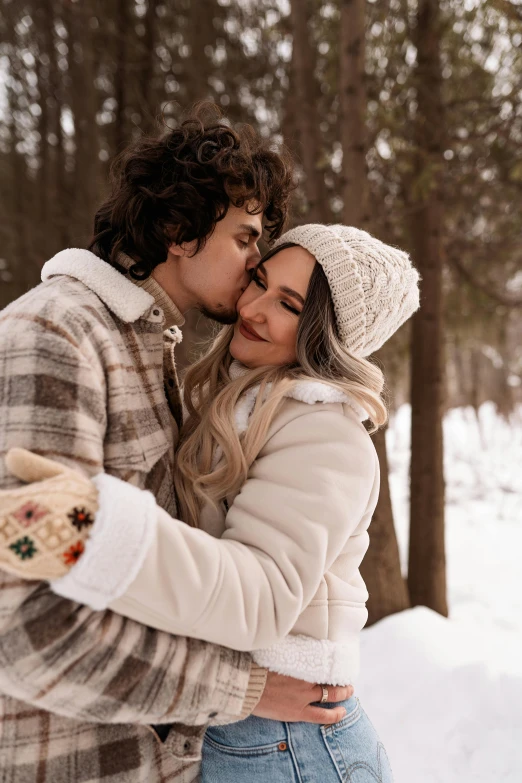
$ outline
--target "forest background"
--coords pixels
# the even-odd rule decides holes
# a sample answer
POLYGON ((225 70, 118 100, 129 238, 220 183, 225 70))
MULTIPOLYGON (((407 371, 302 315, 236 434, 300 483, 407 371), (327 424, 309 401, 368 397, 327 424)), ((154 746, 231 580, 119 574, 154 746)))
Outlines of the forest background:
MULTIPOLYGON (((88 245, 95 211, 105 193, 110 160, 134 137, 175 124, 192 102, 213 99, 232 122, 250 122, 276 145, 287 144, 297 159, 299 178, 291 222, 342 222, 365 228, 383 240, 409 250, 423 278, 421 311, 374 357, 385 369, 391 412, 411 402, 410 530, 407 574, 401 571, 390 497, 385 433, 373 436, 382 468, 382 490, 372 527, 372 542, 362 570, 370 591, 370 622, 419 603, 447 615, 444 538, 443 417, 453 408, 468 406, 478 414, 482 402, 491 401, 508 423, 522 397, 522 145, 522 2, 507 0, 148 0, 0 0, 0 308, 38 283, 42 264, 62 247, 88 245)), ((190 361, 210 326, 197 314, 187 319, 180 366, 190 361)))

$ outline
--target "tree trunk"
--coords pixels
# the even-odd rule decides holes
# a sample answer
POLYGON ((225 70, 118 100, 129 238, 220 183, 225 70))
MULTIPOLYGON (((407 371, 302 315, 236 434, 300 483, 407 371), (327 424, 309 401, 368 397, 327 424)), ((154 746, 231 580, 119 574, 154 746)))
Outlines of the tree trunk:
MULTIPOLYGON (((33 274, 34 259, 28 238, 28 225, 30 218, 26 211, 25 196, 27 192, 27 182, 25 158, 17 149, 17 145, 20 141, 19 129, 15 120, 15 113, 18 109, 17 96, 9 85, 7 91, 8 127, 10 131, 9 138, 9 178, 11 182, 12 204, 11 235, 12 240, 10 248, 11 252, 12 273, 15 278, 13 284, 14 298, 27 292, 38 280, 33 274)), ((15 61, 19 58, 13 48, 10 58, 11 73, 16 74, 17 65, 15 61)), ((5 306, 8 302, 1 301, 1 307, 5 306)))
POLYGON ((343 155, 343 163, 341 175, 341 193, 343 201, 343 223, 365 229, 369 222, 366 155, 367 147, 366 115, 365 62, 365 0, 341 0, 339 82, 340 104, 340 132, 343 155))
MULTIPOLYGON (((368 201, 368 191, 366 167, 366 93, 364 79, 364 48, 365 26, 364 0, 343 0, 341 7, 340 74, 341 95, 340 102, 343 154, 341 178, 343 185, 343 217, 345 223, 359 227, 368 227, 369 220, 366 208, 368 201)), ((369 624, 388 615, 409 608, 409 603, 406 586, 402 576, 388 481, 388 466, 384 429, 372 436, 380 462, 381 482, 379 498, 370 529, 370 547, 360 568, 370 596, 368 602, 369 624)))
POLYGON ((130 87, 128 62, 129 58, 128 47, 131 26, 130 5, 129 0, 116 0, 116 22, 114 36, 115 57, 114 94, 116 103, 113 139, 113 154, 115 155, 122 151, 130 139, 130 125, 128 119, 129 105, 129 91, 130 87))
POLYGON ((416 149, 412 197, 412 232, 415 260, 422 279, 420 309, 412 320, 412 373, 411 382, 412 428, 410 532, 408 583, 412 605, 425 605, 447 617, 444 528, 444 496, 442 419, 444 386, 443 367, 442 278, 443 260, 441 244, 443 212, 440 185, 440 170, 443 163, 443 109, 441 93, 442 81, 440 57, 440 14, 437 0, 419 0, 416 35, 418 57, 417 74, 417 113, 415 129, 416 149))
POLYGON ((211 51, 216 44, 216 31, 213 24, 215 9, 215 0, 201 0, 197 3, 193 2, 189 3, 189 21, 188 40, 191 52, 190 61, 187 65, 188 104, 211 98, 211 90, 209 84, 209 79, 213 72, 211 57, 211 51))
POLYGON ((157 38, 157 12, 158 0, 148 0, 147 11, 143 21, 145 31, 142 39, 143 51, 140 79, 141 84, 140 95, 141 130, 145 133, 152 132, 156 129, 156 119, 160 112, 159 97, 155 79, 156 46, 157 38))
POLYGON ((301 157, 306 179, 305 188, 308 207, 306 217, 307 222, 329 222, 329 208, 323 170, 320 165, 321 159, 321 137, 316 99, 317 87, 315 74, 316 54, 310 40, 308 28, 309 17, 304 4, 298 0, 292 0, 290 7, 290 19, 293 39, 291 69, 294 94, 293 105, 296 111, 294 128, 297 132, 296 136, 298 157, 301 157))
POLYGON ((369 615, 367 625, 371 625, 384 617, 404 610, 410 607, 407 586, 401 572, 399 550, 395 531, 389 484, 389 469, 386 450, 385 429, 381 428, 372 437, 379 459, 381 474, 381 483, 379 499, 370 527, 370 546, 361 565, 361 574, 366 584, 369 593, 368 608, 369 615))
POLYGON ((38 57, 36 63, 36 72, 41 113, 38 122, 39 144, 39 165, 36 184, 38 195, 38 221, 40 237, 39 244, 43 261, 53 255, 53 230, 55 206, 58 195, 55 188, 54 174, 54 150, 49 141, 53 128, 52 120, 54 99, 50 89, 50 76, 51 62, 54 57, 53 48, 53 17, 47 3, 43 3, 38 6, 34 16, 38 49, 38 57))
POLYGON ((51 254, 71 245, 69 239, 70 235, 69 206, 70 201, 69 184, 66 167, 65 135, 63 131, 62 120, 62 106, 64 102, 64 84, 65 78, 59 67, 59 54, 55 39, 54 27, 56 23, 56 10, 54 0, 45 0, 44 6, 47 10, 47 20, 49 24, 48 38, 50 47, 49 55, 50 59, 49 68, 49 92, 48 99, 51 105, 51 132, 54 140, 52 177, 55 196, 53 207, 53 234, 51 246, 51 254))
POLYGON ((91 6, 92 0, 86 0, 79 9, 78 5, 69 5, 66 19, 71 43, 70 60, 69 103, 74 117, 75 164, 72 193, 73 217, 71 232, 74 246, 84 247, 93 233, 93 219, 100 197, 101 185, 100 180, 99 143, 98 126, 96 120, 98 98, 96 93, 95 82, 96 74, 93 33, 90 23, 91 6))

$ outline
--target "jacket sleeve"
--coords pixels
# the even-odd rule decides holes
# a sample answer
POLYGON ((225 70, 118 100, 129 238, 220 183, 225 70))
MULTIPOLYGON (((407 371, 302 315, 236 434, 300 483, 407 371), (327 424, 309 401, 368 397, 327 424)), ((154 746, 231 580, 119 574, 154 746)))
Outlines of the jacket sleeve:
MULTIPOLYGON (((248 480, 230 508, 221 540, 174 520, 158 508, 155 540, 143 557, 137 577, 125 591, 105 597, 114 610, 160 628, 244 650, 253 650, 272 645, 287 635, 316 592, 323 577, 340 552, 351 553, 356 569, 367 546, 368 507, 379 469, 372 442, 360 424, 331 409, 319 410, 315 409, 290 421, 272 436, 251 469, 248 480)), ((78 563, 60 584, 67 582, 67 592, 89 602, 89 582, 96 589, 100 564, 91 569, 87 559, 78 563)), ((139 500, 130 498, 125 515, 142 513, 139 500)), ((126 501, 122 493, 117 501, 121 510, 125 509, 126 501)), ((126 564, 122 554, 122 578, 132 562, 126 564)), ((115 485, 109 494, 115 503, 117 489, 115 485)), ((103 489, 99 498, 101 515, 104 504, 103 489)))
MULTIPOLYGON (((192 639, 180 638, 147 627, 109 611, 96 612, 53 593, 47 582, 26 581, 0 571, 0 691, 41 709, 80 720, 121 723, 206 723, 211 712, 223 719, 238 720, 256 686, 252 682, 250 656, 192 639)), ((79 346, 57 326, 46 322, 45 329, 30 319, 25 322, 12 321, 6 325, 6 315, 0 325, 0 365, 3 371, 0 386, 0 439, 2 452, 13 446, 21 446, 53 457, 86 473, 101 469, 105 423, 105 390, 79 346)), ((4 488, 15 484, 0 458, 0 487, 4 488)))

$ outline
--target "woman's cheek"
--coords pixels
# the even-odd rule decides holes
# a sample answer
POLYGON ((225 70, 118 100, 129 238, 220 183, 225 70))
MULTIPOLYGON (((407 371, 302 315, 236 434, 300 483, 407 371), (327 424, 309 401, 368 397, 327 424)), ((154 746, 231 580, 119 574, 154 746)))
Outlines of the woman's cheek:
POLYGON ((285 349, 290 361, 294 361, 296 357, 297 326, 297 325, 292 324, 287 327, 285 331, 284 342, 285 349))

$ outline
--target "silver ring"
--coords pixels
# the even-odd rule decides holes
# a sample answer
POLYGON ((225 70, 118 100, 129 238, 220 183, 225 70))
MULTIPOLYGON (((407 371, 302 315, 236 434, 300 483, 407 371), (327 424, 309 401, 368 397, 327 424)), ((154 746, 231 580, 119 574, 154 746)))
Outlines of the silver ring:
POLYGON ((322 704, 327 703, 329 700, 329 696, 328 689, 327 687, 323 685, 322 688, 322 696, 320 702, 322 704))

